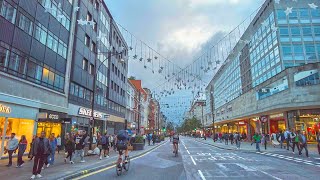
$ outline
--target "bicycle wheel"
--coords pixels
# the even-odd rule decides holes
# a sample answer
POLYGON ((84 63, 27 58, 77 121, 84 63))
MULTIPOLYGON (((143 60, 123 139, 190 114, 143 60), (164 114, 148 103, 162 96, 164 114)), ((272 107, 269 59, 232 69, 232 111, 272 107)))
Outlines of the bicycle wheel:
POLYGON ((117 176, 120 176, 122 173, 122 166, 118 167, 118 165, 116 165, 116 170, 117 176))

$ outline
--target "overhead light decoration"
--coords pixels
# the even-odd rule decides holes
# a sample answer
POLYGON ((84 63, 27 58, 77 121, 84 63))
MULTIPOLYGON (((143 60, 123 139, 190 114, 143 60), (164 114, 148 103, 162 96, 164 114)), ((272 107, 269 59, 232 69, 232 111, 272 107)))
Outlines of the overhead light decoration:
POLYGON ((75 8, 74 6, 74 12, 75 12, 79 11, 80 7, 76 6, 75 8))
POLYGON ((154 59, 158 59, 157 55, 156 57, 155 55, 154 59))
POLYGON ((134 54, 133 59, 137 59, 137 55, 135 55, 134 54))
POLYGON ((148 58, 147 61, 148 62, 150 63, 151 62, 151 58, 148 58))
POLYGON ((131 46, 130 45, 129 50, 133 50, 133 47, 131 46))
POLYGON ((143 58, 142 57, 138 60, 142 62, 143 58))
POLYGON ((291 7, 287 7, 287 9, 285 11, 286 16, 288 16, 292 13, 292 9, 294 8, 291 7))
POLYGON ((77 24, 82 25, 87 25, 88 22, 84 20, 80 19, 76 21, 79 23, 77 24))

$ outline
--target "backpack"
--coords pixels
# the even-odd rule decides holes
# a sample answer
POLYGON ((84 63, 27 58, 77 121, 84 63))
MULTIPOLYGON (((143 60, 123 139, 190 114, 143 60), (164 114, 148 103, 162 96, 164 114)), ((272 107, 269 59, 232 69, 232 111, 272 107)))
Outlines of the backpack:
POLYGON ((120 140, 125 141, 123 140, 127 140, 127 137, 125 133, 127 132, 123 130, 120 130, 117 135, 117 139, 120 140))

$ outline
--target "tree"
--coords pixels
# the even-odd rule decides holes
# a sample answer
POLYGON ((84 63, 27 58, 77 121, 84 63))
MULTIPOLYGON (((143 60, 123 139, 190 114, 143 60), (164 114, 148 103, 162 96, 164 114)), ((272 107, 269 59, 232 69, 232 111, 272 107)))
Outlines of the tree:
POLYGON ((137 79, 133 76, 131 76, 127 79, 131 80, 135 80, 137 79))
POLYGON ((198 120, 194 117, 190 119, 186 119, 183 123, 178 129, 178 132, 189 132, 195 130, 197 128, 202 127, 202 125, 199 120, 198 120))
POLYGON ((169 133, 170 132, 174 130, 174 126, 172 122, 168 122, 166 129, 169 133))

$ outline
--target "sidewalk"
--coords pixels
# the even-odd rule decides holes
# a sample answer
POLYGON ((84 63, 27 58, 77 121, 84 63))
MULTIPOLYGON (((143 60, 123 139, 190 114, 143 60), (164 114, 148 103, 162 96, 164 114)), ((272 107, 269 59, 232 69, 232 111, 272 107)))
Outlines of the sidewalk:
MULTIPOLYGON (((97 155, 91 156, 87 156, 84 158, 86 162, 84 163, 80 163, 80 157, 74 159, 75 164, 70 164, 68 160, 65 165, 64 160, 65 155, 63 150, 60 154, 55 153, 55 164, 49 167, 42 170, 41 174, 43 177, 43 179, 63 179, 68 176, 70 178, 78 176, 82 174, 85 174, 91 171, 104 168, 111 165, 116 162, 118 153, 112 150, 111 150, 109 158, 103 158, 101 161, 97 155)), ((23 167, 19 168, 16 168, 16 164, 17 158, 13 158, 13 166, 9 167, 4 166, 8 163, 8 159, 0 160, 0 177, 6 177, 6 179, 18 180, 29 179, 32 175, 33 159, 31 162, 26 156, 24 159, 25 163, 23 167)), ((131 158, 142 155, 167 142, 168 141, 164 141, 153 146, 146 145, 143 150, 130 152, 129 154, 131 158)))
MULTIPOLYGON (((240 150, 237 150, 235 142, 234 144, 230 144, 230 140, 228 145, 224 145, 226 144, 224 142, 220 143, 219 141, 213 142, 213 140, 209 138, 206 140, 198 138, 195 140, 208 144, 212 145, 216 147, 229 150, 233 150, 249 152, 256 152, 256 145, 255 143, 251 145, 251 142, 245 142, 241 141, 240 150)), ((265 150, 264 145, 260 144, 260 149, 262 152, 277 153, 289 155, 293 155, 291 146, 290 148, 289 146, 289 150, 283 148, 282 150, 280 147, 280 146, 273 147, 275 146, 271 145, 271 142, 267 142, 270 144, 267 144, 267 150, 265 150)), ((308 146, 309 156, 315 158, 315 159, 320 158, 317 148, 317 145, 315 144, 308 144, 308 146)), ((298 158, 298 151, 296 147, 295 152, 295 154, 298 158)), ((305 152, 303 149, 302 154, 304 156, 305 156, 305 152)))

